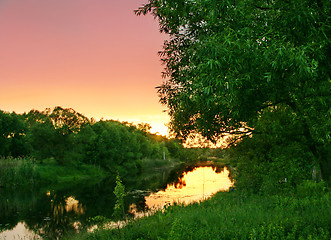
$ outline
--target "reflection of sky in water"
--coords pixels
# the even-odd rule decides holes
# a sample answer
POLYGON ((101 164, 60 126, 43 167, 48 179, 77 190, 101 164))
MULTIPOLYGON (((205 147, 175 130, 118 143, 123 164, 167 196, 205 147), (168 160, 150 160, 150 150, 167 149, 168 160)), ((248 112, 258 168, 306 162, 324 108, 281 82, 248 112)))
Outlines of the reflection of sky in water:
MULTIPOLYGON (((33 232, 34 231, 29 230, 24 222, 19 222, 13 229, 0 232, 0 240, 7 239, 5 240, 14 239, 43 239, 38 235, 33 232)), ((60 203, 55 204, 53 198, 51 201, 55 205, 52 206, 53 210, 52 212, 53 218, 57 218, 58 216, 62 216, 65 212, 70 213, 68 212, 73 212, 76 214, 84 214, 84 209, 81 203, 72 196, 69 197, 64 200, 65 204, 65 206, 64 206, 60 203)), ((79 222, 74 222, 73 225, 74 228, 77 229, 79 228, 80 224, 79 222)), ((46 195, 51 198, 51 192, 47 190, 46 195)), ((44 221, 50 221, 51 219, 50 217, 46 217, 45 216, 44 221)))
MULTIPOLYGON (((225 168, 221 173, 216 173, 212 167, 199 167, 190 172, 186 172, 181 179, 174 184, 169 184, 165 190, 153 193, 149 196, 138 198, 140 200, 131 204, 129 211, 135 217, 139 217, 153 214, 154 210, 160 209, 167 204, 171 204, 175 202, 186 203, 203 200, 209 197, 218 191, 227 190, 233 185, 228 176, 230 172, 225 168), (143 212, 139 212, 146 207, 151 211, 143 212), (143 201, 143 207, 138 204, 143 201)), ((42 198, 46 207, 50 211, 43 211, 43 215, 40 215, 41 219, 40 226, 33 230, 34 226, 28 226, 22 221, 17 224, 13 229, 0 232, 0 240, 5 239, 40 239, 44 235, 50 239, 52 239, 56 236, 58 228, 64 227, 70 230, 77 230, 83 227, 78 217, 87 214, 88 207, 77 199, 74 195, 68 194, 62 194, 52 191, 46 191, 42 198), (36 234, 38 232, 40 236, 36 234)), ((146 194, 146 190, 136 190, 139 196, 146 194)), ((112 222, 116 227, 125 223, 117 222, 117 223, 112 222)), ((38 213, 32 213, 37 215, 38 213)))
POLYGON ((19 222, 12 230, 6 230, 0 233, 0 238, 1 240, 4 239, 8 240, 13 239, 42 239, 40 236, 36 235, 33 231, 29 230, 23 222, 19 222))
POLYGON ((168 185, 166 190, 153 193, 149 196, 146 197, 146 202, 147 206, 151 209, 157 208, 161 208, 167 204, 171 204, 175 202, 183 203, 187 204, 196 201, 204 200, 219 191, 228 190, 233 184, 229 178, 229 172, 225 167, 223 172, 217 173, 215 172, 212 167, 201 167, 196 169, 191 172, 187 172, 177 185, 168 185))

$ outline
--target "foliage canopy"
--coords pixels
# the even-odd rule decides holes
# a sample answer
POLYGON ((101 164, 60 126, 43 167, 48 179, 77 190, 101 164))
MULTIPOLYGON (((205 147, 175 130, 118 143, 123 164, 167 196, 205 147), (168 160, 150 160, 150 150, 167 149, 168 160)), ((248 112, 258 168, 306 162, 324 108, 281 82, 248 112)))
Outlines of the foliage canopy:
POLYGON ((330 37, 331 29, 330 22, 331 2, 326 0, 311 1, 251 0, 176 0, 172 1, 162 0, 151 0, 136 11, 137 15, 150 13, 159 20, 160 31, 169 34, 169 40, 165 41, 160 55, 165 66, 164 74, 167 78, 158 90, 161 102, 168 107, 171 120, 171 130, 180 138, 185 139, 192 133, 198 133, 213 141, 227 134, 246 136, 252 133, 256 134, 267 133, 270 129, 278 127, 271 122, 266 122, 266 132, 258 132, 256 128, 265 112, 276 115, 279 109, 287 112, 287 121, 292 128, 301 127, 298 133, 320 164, 327 164, 325 148, 330 145, 331 114, 330 107, 331 100, 330 59, 331 50, 330 37))
POLYGON ((165 64, 165 75, 170 78, 159 88, 162 103, 167 104, 172 121, 172 128, 179 136, 186 137, 189 132, 196 131, 212 139, 217 137, 223 133, 249 126, 254 126, 254 120, 259 117, 261 110, 273 106, 284 104, 293 107, 296 112, 308 102, 318 99, 322 108, 326 106, 325 97, 330 95, 330 64, 329 60, 331 49, 329 37, 330 33, 330 1, 255 1, 247 0, 237 1, 199 0, 195 1, 181 0, 170 1, 162 0, 151 0, 148 4, 136 11, 137 15, 150 12, 160 20, 160 30, 167 33, 170 39, 164 43, 164 48, 161 53, 162 59, 165 64))
POLYGON ((8 113, 0 110, 0 156, 6 157, 11 156, 15 157, 22 156, 32 156, 41 163, 45 160, 50 159, 61 165, 69 165, 78 166, 84 163, 100 166, 112 173, 118 172, 123 176, 138 173, 141 169, 143 164, 161 159, 165 163, 169 162, 162 159, 164 154, 169 158, 174 158, 178 159, 183 157, 183 148, 177 141, 149 133, 150 127, 148 124, 140 124, 136 126, 131 123, 108 120, 93 121, 70 108, 63 108, 58 106, 53 109, 48 108, 43 111, 33 110, 25 114, 8 113))

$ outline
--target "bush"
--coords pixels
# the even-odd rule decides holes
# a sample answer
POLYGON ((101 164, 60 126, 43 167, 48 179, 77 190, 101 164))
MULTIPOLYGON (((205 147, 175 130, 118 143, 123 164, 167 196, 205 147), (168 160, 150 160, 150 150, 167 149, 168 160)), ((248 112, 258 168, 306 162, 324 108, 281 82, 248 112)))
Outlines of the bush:
POLYGON ((231 157, 233 160, 233 164, 236 170, 235 176, 236 180, 236 186, 240 189, 250 192, 256 193, 271 194, 285 192, 296 187, 296 185, 300 184, 311 177, 312 164, 313 160, 311 155, 300 142, 290 142, 273 139, 265 135, 258 135, 251 138, 246 139, 233 149, 231 151, 231 157))
POLYGON ((299 197, 320 197, 324 195, 327 189, 326 186, 325 182, 322 181, 317 183, 313 181, 307 180, 308 181, 304 181, 299 185, 297 186, 296 191, 296 195, 299 197))

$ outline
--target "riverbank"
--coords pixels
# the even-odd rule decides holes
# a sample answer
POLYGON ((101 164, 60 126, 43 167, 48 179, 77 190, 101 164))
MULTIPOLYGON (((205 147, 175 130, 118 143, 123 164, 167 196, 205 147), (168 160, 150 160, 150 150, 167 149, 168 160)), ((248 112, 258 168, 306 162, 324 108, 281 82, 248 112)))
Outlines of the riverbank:
MULTIPOLYGON (((100 224, 94 220, 113 220, 113 210, 117 199, 113 193, 115 184, 111 176, 95 184, 91 181, 84 182, 74 185, 69 183, 44 186, 26 187, 17 187, 0 189, 0 233, 0 239, 5 238, 9 239, 13 236, 30 239, 31 234, 34 234, 35 238, 49 239, 53 239, 57 238, 62 239, 65 234, 72 236, 85 231, 94 227, 95 224, 100 224)), ((160 169, 150 175, 145 173, 138 175, 127 176, 124 180, 125 188, 127 194, 125 198, 125 211, 128 218, 141 215, 150 210, 153 211, 174 200, 181 201, 181 195, 185 198, 185 202, 190 198, 197 199, 201 199, 218 191, 223 183, 222 176, 227 178, 227 173, 216 173, 216 169, 210 167, 200 167, 200 169, 188 169, 188 166, 177 166, 170 169, 160 169), (204 185, 195 179, 204 179, 204 185), (216 188, 210 192, 212 183, 216 188), (202 178, 202 169, 206 176, 202 178), (162 195, 163 190, 168 194, 162 195), (197 174, 193 178, 192 174, 197 174)), ((50 164, 46 160, 43 164, 50 164)))
POLYGON ((171 240, 179 239, 251 239, 330 239, 331 225, 331 209, 330 202, 331 198, 330 194, 322 183, 306 182, 287 194, 277 195, 247 195, 238 191, 220 192, 210 199, 200 203, 196 203, 185 206, 180 205, 170 206, 162 211, 157 212, 153 215, 132 221, 125 227, 121 229, 106 230, 102 229, 91 233, 82 233, 78 235, 76 239, 173 239, 171 240))
POLYGON ((83 182, 93 182, 100 181, 106 177, 107 173, 101 168, 93 165, 83 164, 76 166, 63 166, 59 165, 51 159, 46 160, 42 163, 36 163, 34 159, 26 157, 28 158, 0 158, 0 188, 10 188, 38 186, 54 186, 54 188, 60 188, 64 186, 79 184, 83 182))
MULTIPOLYGON (((45 159, 41 163, 36 161, 34 158, 26 157, 18 158, 6 157, 8 158, 0 157, 0 188, 6 188, 4 189, 14 188, 29 187, 33 186, 50 187, 57 190, 58 188, 72 186, 76 184, 89 183, 94 184, 110 176, 110 172, 99 166, 84 163, 67 165, 59 165, 53 158, 45 159)), ((152 176, 156 172, 163 170, 166 171, 180 165, 185 165, 185 163, 177 159, 152 159, 146 158, 139 160, 140 172, 141 171, 140 175, 144 175, 148 178, 152 176)), ((137 178, 135 170, 131 174, 129 168, 124 170, 131 175, 137 178)))

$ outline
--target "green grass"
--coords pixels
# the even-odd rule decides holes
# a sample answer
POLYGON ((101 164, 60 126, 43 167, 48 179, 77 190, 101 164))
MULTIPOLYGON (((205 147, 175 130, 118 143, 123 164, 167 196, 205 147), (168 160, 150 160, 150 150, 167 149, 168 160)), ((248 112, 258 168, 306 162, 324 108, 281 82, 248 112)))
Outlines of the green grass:
POLYGON ((78 235, 77 239, 156 239, 161 240, 170 239, 174 240, 179 239, 183 240, 188 239, 204 240, 217 239, 330 239, 331 225, 331 218, 330 193, 325 190, 317 194, 302 196, 302 189, 298 195, 296 190, 286 195, 260 196, 262 195, 244 195, 237 191, 231 192, 219 193, 209 200, 199 203, 183 206, 178 205, 168 207, 162 212, 158 212, 151 216, 132 221, 125 227, 120 230, 116 229, 112 230, 101 230, 90 233, 86 233, 78 235))
POLYGON ((60 166, 50 159, 46 160, 41 164, 36 162, 31 158, 0 158, 0 187, 16 187, 36 185, 42 186, 49 185, 53 185, 65 186, 77 184, 83 182, 96 182, 106 177, 105 171, 98 167, 93 165, 81 164, 77 166, 60 166))
POLYGON ((97 178, 103 179, 105 176, 105 172, 98 167, 91 165, 82 164, 79 166, 65 166, 55 165, 41 164, 37 166, 37 170, 40 174, 41 182, 45 184, 45 183, 52 184, 56 183, 57 184, 61 184, 74 182, 87 180, 97 178))
POLYGON ((29 158, 14 158, 10 157, 6 158, 0 157, 0 187, 9 187, 26 186, 31 185, 39 181, 40 181, 40 176, 36 168, 36 165, 33 159, 29 158))

